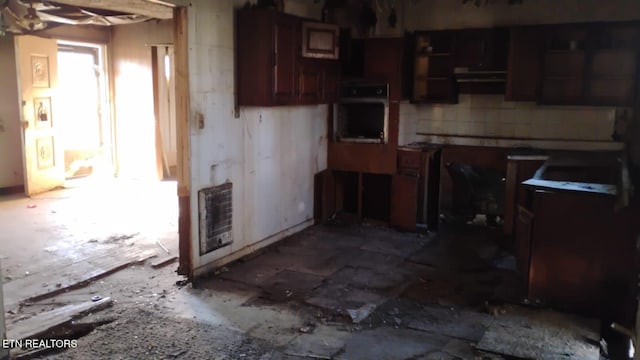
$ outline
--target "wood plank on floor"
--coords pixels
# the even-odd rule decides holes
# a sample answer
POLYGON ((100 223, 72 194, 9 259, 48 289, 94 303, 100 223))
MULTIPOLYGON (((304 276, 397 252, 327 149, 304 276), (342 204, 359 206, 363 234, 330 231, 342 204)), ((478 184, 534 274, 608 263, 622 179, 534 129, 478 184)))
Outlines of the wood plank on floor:
POLYGON ((7 339, 19 340, 30 338, 36 338, 45 334, 57 327, 65 324, 79 317, 91 312, 103 309, 112 305, 114 301, 109 297, 96 301, 90 301, 74 304, 67 305, 47 312, 42 313, 28 319, 16 323, 7 328, 7 339))
POLYGON ((155 260, 151 263, 151 267, 154 268, 159 268, 170 264, 174 262, 178 259, 178 256, 174 255, 170 255, 168 256, 162 257, 155 260))
POLYGON ((13 310, 22 303, 42 300, 70 290, 85 286, 93 281, 133 265, 144 261, 156 255, 156 250, 144 250, 132 248, 125 252, 118 249, 112 250, 106 253, 101 253, 92 258, 66 266, 55 268, 49 273, 38 273, 3 284, 3 292, 5 296, 5 311, 13 310))

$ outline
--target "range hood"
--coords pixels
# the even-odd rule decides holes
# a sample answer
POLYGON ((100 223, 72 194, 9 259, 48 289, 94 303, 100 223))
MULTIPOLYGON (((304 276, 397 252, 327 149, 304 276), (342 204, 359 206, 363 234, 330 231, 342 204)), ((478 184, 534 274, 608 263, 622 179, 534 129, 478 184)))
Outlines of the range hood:
POLYGON ((454 68, 454 75, 456 82, 461 83, 504 83, 506 80, 506 71, 502 70, 476 70, 468 68, 460 67, 454 68))

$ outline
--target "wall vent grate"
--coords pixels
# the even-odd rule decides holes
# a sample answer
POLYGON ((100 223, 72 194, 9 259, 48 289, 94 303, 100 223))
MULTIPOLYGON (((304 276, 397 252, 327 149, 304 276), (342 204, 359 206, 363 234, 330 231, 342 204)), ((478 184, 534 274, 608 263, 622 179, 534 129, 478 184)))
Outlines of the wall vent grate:
POLYGON ((232 183, 226 183, 222 185, 200 190, 198 198, 199 200, 200 256, 210 252, 230 244, 232 241, 232 183))

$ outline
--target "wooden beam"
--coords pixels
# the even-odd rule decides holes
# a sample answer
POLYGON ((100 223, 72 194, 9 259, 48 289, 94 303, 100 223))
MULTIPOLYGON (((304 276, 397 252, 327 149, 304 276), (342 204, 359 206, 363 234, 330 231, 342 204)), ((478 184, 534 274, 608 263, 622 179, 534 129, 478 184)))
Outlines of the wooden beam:
POLYGON ((148 2, 162 5, 172 7, 185 7, 189 6, 190 2, 190 0, 145 0, 148 2))
POLYGON ((158 19, 171 19, 173 16, 172 8, 168 6, 153 3, 143 0, 57 0, 54 2, 72 6, 83 7, 106 10, 133 14, 146 16, 158 19))
POLYGON ((179 206, 179 264, 178 273, 193 279, 192 256, 192 249, 190 187, 191 178, 190 174, 191 164, 190 141, 190 103, 188 53, 187 16, 187 8, 179 7, 174 9, 174 25, 175 75, 176 109, 177 162, 177 175, 179 206))

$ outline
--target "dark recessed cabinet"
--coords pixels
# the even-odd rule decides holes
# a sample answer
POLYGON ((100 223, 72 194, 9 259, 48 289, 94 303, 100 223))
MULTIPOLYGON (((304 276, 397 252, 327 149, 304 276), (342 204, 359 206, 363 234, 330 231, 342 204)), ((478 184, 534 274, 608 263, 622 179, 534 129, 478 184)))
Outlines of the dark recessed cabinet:
POLYGON ((337 97, 340 74, 337 60, 338 52, 338 29, 337 25, 313 23, 295 16, 267 9, 242 9, 237 12, 236 59, 238 106, 267 106, 316 104, 334 102, 337 97))
POLYGON ((504 73, 506 68, 508 29, 502 28, 494 29, 474 29, 416 32, 411 37, 413 56, 413 87, 411 91, 411 101, 415 103, 457 103, 459 93, 504 93, 504 73))
POLYGON ((458 99, 457 94, 457 85, 454 78, 454 71, 455 57, 453 51, 454 32, 448 31, 438 31, 436 32, 423 32, 414 34, 412 39, 413 45, 413 87, 411 97, 411 102, 422 103, 457 103, 458 99))

